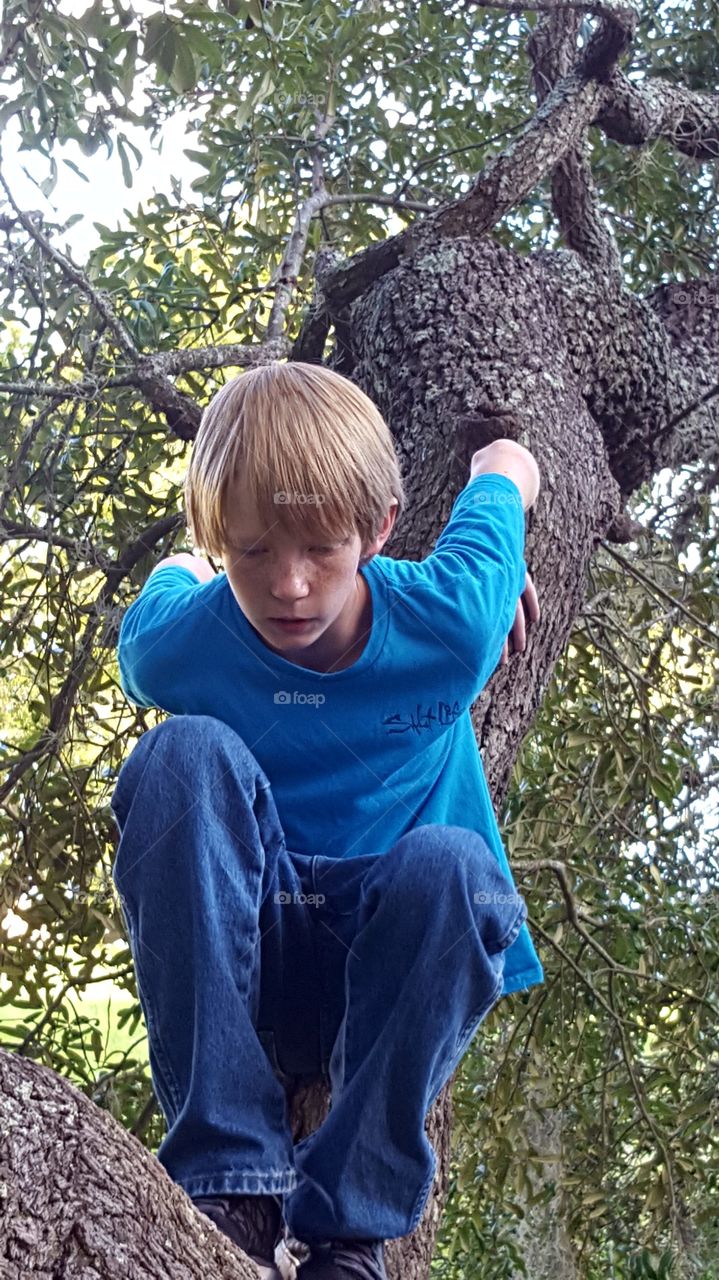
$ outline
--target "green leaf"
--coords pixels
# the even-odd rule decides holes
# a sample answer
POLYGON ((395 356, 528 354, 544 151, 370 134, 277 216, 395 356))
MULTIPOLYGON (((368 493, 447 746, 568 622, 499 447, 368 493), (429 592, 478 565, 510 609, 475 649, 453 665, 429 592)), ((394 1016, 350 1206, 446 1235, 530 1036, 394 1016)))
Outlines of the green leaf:
POLYGON ((133 184, 132 173, 126 147, 126 140, 123 134, 119 134, 117 138, 117 148, 121 163, 123 178, 126 187, 131 188, 133 184))
POLYGON ((49 196, 56 186, 58 173, 56 161, 53 156, 51 159, 51 172, 40 184, 40 188, 45 197, 49 196))
POLYGON ((139 41, 137 34, 133 32, 130 37, 118 82, 121 90, 126 100, 131 97, 134 85, 139 41))
POLYGON ((155 14, 148 21, 146 27, 144 49, 144 55, 147 61, 154 62, 158 67, 169 78, 172 73, 177 49, 175 30, 174 24, 162 14, 155 14))
POLYGON ((179 93, 189 92, 196 87, 197 79, 197 69, 189 40, 176 38, 176 56, 170 80, 172 87, 179 93))
POLYGON ((93 37, 99 39, 106 35, 109 29, 109 18, 104 14, 102 0, 94 0, 93 4, 78 18, 79 26, 86 36, 93 37))
MULTIPOLYGON (((88 184, 90 180, 84 172, 71 160, 63 157, 63 163, 67 165, 78 176, 88 184)), ((73 215, 73 217, 77 217, 79 215, 73 215)), ((99 224, 93 224, 97 226, 99 224)))

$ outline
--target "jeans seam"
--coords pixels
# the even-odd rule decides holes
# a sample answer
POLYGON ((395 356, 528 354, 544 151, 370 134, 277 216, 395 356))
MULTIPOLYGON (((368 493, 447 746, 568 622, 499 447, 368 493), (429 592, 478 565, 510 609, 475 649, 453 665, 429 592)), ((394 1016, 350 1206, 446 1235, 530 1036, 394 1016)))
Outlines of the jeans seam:
POLYGON ((136 948, 135 968, 138 985, 142 992, 146 1015, 148 1039, 152 1039, 152 1045, 160 1070, 160 1080, 174 1109, 173 1120, 178 1115, 182 1105, 181 1092, 171 1067, 159 1030, 154 1006, 148 995, 149 985, 144 978, 144 971, 139 959, 140 947, 139 944, 136 948))
MULTIPOLYGON (((433 1093, 429 1100, 425 1114, 425 1118, 448 1079, 450 1079, 464 1054, 467 1041, 472 1037, 467 1035, 467 1040, 462 1044, 462 1037, 467 1029, 478 1025, 486 1014, 491 1010, 499 996, 503 985, 503 972, 500 972, 491 1000, 483 1005, 475 1016, 464 1024, 462 1035, 458 1039, 457 1046, 450 1060, 450 1069, 446 1072, 444 1081, 433 1093)), ((411 1223, 406 1234, 411 1234, 418 1226, 425 1209, 427 1197, 435 1177, 437 1168, 437 1154, 430 1140, 426 1138, 433 1159, 433 1167, 417 1197, 412 1214, 411 1223)))
POLYGON ((436 1152, 428 1138, 427 1141, 430 1148, 432 1159, 432 1168, 416 1199, 412 1213, 410 1226, 406 1234, 412 1234, 419 1224, 423 1215, 426 1205, 427 1198, 435 1177, 437 1169, 437 1159, 436 1152))
MULTIPOLYGON (((450 1067, 444 1069, 446 1082, 454 1072, 459 1064, 469 1043, 473 1037, 473 1033, 478 1027, 483 1018, 490 1012, 499 998, 503 987, 504 975, 500 972, 491 998, 486 1002, 465 1022, 459 1035, 452 1054, 449 1060, 450 1067)), ((427 1111, 431 1108, 443 1087, 441 1083, 431 1096, 427 1107, 427 1111)))
POLYGON ((201 1175, 186 1179, 181 1179, 179 1183, 190 1198, 202 1196, 244 1194, 289 1194, 297 1188, 299 1180, 297 1169, 289 1165, 282 1170, 271 1173, 264 1171, 239 1171, 235 1169, 228 1169, 215 1172, 209 1177, 201 1175))
POLYGON ((518 915, 502 936, 491 952, 487 954, 496 954, 506 950, 513 941, 519 932, 527 917, 527 911, 526 904, 523 904, 518 915))

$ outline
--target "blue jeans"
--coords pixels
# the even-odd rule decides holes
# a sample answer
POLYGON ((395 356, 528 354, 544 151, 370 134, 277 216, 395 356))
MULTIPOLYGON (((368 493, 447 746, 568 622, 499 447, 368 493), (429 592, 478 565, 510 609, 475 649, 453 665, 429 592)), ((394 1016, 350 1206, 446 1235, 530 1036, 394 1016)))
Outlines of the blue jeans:
POLYGON ((505 951, 526 919, 526 907, 480 835, 457 826, 425 825, 408 832, 384 853, 341 859, 288 851, 268 779, 243 739, 220 719, 202 715, 175 715, 144 733, 121 768, 111 804, 121 837, 112 870, 130 943, 148 1038, 152 1082, 168 1128, 156 1154, 170 1176, 191 1196, 272 1192, 282 1196, 285 1220, 295 1238, 332 1237, 396 1238, 413 1232, 422 1216, 436 1170, 436 1157, 424 1129, 425 1114, 464 1054, 482 1020, 501 996, 505 951), (332 1088, 331 1111, 317 1131, 293 1146, 285 1086, 321 1075, 332 1088))

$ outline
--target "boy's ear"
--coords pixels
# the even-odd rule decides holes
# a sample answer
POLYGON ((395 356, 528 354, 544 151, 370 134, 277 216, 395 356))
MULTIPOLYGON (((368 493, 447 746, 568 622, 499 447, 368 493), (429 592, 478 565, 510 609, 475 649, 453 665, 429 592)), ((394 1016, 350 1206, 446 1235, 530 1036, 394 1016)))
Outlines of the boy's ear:
POLYGON ((392 504, 377 534, 362 550, 360 561, 360 566, 368 563, 374 555, 379 553, 392 532, 397 514, 398 504, 396 499, 392 504))

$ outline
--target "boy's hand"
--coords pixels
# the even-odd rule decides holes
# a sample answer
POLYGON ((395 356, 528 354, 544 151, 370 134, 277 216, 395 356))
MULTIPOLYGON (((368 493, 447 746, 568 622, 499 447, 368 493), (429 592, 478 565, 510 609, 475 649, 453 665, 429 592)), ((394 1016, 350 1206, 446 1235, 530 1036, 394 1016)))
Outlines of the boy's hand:
MULTIPOLYGON (((515 652, 525 651, 526 643, 526 627, 523 600, 525 603, 529 620, 533 622, 539 621, 540 612, 537 594, 532 580, 528 571, 526 571, 525 588, 517 604, 514 622, 510 634, 515 652)), ((500 663, 501 667, 507 665, 509 654, 509 635, 504 643, 500 663)))

